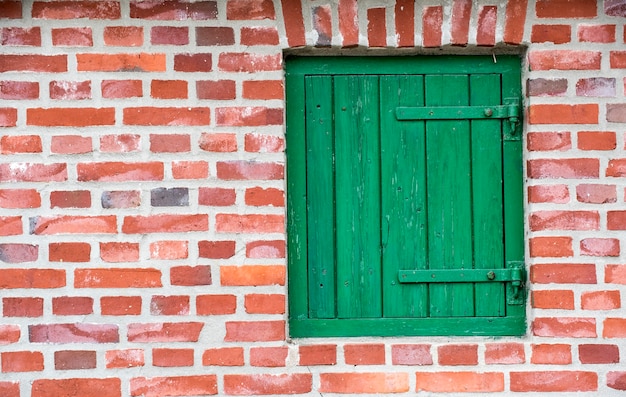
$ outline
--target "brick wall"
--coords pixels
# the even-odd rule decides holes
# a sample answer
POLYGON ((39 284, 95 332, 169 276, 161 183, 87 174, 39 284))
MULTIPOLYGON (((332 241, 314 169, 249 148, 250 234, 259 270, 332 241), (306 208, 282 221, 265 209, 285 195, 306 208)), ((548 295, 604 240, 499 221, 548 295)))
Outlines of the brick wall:
POLYGON ((492 2, 460 0, 422 2, 249 0, 185 1, 110 1, 0 1, 0 393, 3 397, 248 395, 360 393, 471 392, 505 395, 528 391, 607 395, 626 389, 626 312, 621 301, 626 293, 625 237, 626 155, 625 43, 626 0, 517 0, 492 2), (286 293, 284 179, 283 50, 296 47, 377 48, 375 54, 398 53, 398 48, 418 47, 469 54, 497 47, 517 48, 524 45, 526 108, 527 265, 531 271, 527 335, 520 338, 344 338, 289 340, 285 312, 286 293))

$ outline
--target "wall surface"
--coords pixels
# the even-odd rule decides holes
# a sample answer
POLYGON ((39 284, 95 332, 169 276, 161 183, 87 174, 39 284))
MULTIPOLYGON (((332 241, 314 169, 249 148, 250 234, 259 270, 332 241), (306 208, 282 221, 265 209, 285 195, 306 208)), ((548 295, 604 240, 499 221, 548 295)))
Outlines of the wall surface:
POLYGON ((286 395, 479 393, 497 396, 533 392, 567 395, 619 395, 626 390, 626 211, 626 162, 625 33, 626 0, 394 1, 319 0, 111 1, 0 1, 0 397, 286 395), (426 51, 467 54, 514 51, 524 56, 527 267, 530 273, 527 335, 517 338, 446 337, 289 339, 286 324, 286 287, 283 54, 299 48, 309 52, 363 52, 379 55, 426 51))

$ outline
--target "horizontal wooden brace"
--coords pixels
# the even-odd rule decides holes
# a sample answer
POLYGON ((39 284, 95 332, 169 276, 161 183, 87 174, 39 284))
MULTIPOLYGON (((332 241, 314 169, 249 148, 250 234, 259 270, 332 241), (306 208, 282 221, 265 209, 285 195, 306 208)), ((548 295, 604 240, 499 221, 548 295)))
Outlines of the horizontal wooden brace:
POLYGON ((470 282, 474 283, 479 282, 523 282, 523 275, 521 269, 514 268, 508 269, 448 269, 426 270, 400 270, 398 273, 398 279, 400 283, 466 283, 470 282))

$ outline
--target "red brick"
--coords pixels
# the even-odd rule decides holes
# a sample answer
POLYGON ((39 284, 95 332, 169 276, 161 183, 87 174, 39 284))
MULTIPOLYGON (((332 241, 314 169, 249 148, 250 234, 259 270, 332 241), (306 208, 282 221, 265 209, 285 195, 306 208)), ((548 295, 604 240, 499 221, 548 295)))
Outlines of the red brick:
MULTIPOLYGON (((196 46, 214 46, 231 45, 235 44, 234 31, 232 27, 195 27, 196 37, 196 46)), ((278 45, 278 42, 274 43, 278 45)))
POLYGON ((221 295, 198 295, 196 301, 196 311, 198 315, 222 315, 233 314, 236 312, 237 304, 237 297, 234 295, 228 295, 225 294, 221 295))
POLYGON ((139 260, 139 243, 119 242, 100 242, 100 257, 103 261, 111 263, 128 262, 135 262, 139 260))
POLYGON ((275 13, 273 1, 269 0, 228 0, 226 12, 227 14, 227 19, 232 20, 252 20, 275 19, 275 13))
MULTIPOLYGON (((20 327, 17 325, 0 325, 0 345, 4 345, 11 344, 18 342, 20 338, 21 334, 20 327)), ((0 392, 2 389, 0 385, 0 392)))
POLYGON ((151 28, 150 35, 150 41, 152 45, 185 45, 189 44, 189 27, 159 26, 155 26, 151 28))
POLYGON ((451 44, 456 45, 467 45, 468 41, 469 26, 472 9, 472 0, 454 0, 452 5, 451 28, 451 44))
POLYGON ((250 206, 269 206, 284 207, 284 193, 281 189, 271 188, 264 189, 259 187, 252 188, 246 189, 245 196, 245 203, 250 206))
POLYGON ((11 216, 9 217, 0 217, 0 236, 20 235, 23 234, 23 224, 21 216, 11 216))
POLYGON ((295 47, 304 46, 306 43, 302 10, 302 6, 300 2, 295 2, 288 0, 281 0, 283 14, 283 18, 289 47, 295 47))
POLYGON ((275 153, 284 151, 284 139, 280 136, 261 134, 251 133, 245 135, 244 140, 244 146, 246 152, 266 152, 275 153))
POLYGON ((121 397, 121 380, 118 378, 107 378, 103 379, 89 378, 70 378, 68 379, 37 379, 32 382, 32 386, 31 397, 70 396, 94 396, 121 397))
POLYGON ((2 243, 0 246, 0 260, 6 263, 16 263, 33 262, 38 259, 38 246, 34 245, 18 243, 2 243))
POLYGON ((100 299, 101 311, 102 315, 112 315, 116 316, 125 315, 141 315, 142 298, 139 296, 119 296, 115 297, 105 296, 100 299))
POLYGON ((538 78, 534 79, 527 79, 527 96, 531 97, 534 96, 564 96, 567 91, 568 83, 567 79, 553 79, 538 78))
POLYGON ((557 283, 560 284, 597 284, 596 272, 596 268, 594 264, 536 264, 531 267, 530 276, 531 282, 541 284, 557 283))
POLYGON ((205 126, 210 124, 210 112, 208 108, 199 107, 193 108, 185 107, 181 108, 167 107, 169 108, 147 107, 140 107, 136 108, 125 108, 123 112, 123 121, 125 125, 138 125, 151 126, 155 125, 166 126, 205 126))
POLYGON ((41 137, 37 135, 28 135, 24 136, 18 135, 17 136, 5 135, 0 138, 0 153, 5 154, 30 153, 40 153, 43 151, 41 137))
POLYGON ((285 296, 281 294, 247 294, 244 298, 244 305, 246 313, 251 314, 285 314, 285 296))
POLYGON ((204 325, 202 322, 181 322, 179 323, 150 323, 148 324, 134 323, 128 325, 128 341, 142 343, 171 342, 198 342, 200 333, 204 325))
MULTIPOLYGON (((2 373, 28 372, 43 371, 44 367, 44 357, 42 353, 37 351, 17 351, 15 352, 5 352, 1 353, 2 369, 2 373)), ((5 396, 3 392, 2 386, 0 386, 0 393, 5 396)))
POLYGON ((596 391, 598 388, 598 374, 594 372, 576 371, 537 371, 529 372, 510 372, 510 379, 511 383, 510 388, 512 392, 561 392, 596 391))
POLYGON ((544 309, 574 310, 574 294, 572 290, 536 290, 532 292, 531 299, 533 308, 544 309))
POLYGON ((152 296, 150 304, 150 314, 154 316, 163 315, 188 315, 190 312, 190 297, 181 295, 175 296, 169 296, 155 295, 157 296, 152 296))
POLYGON ((601 344, 583 344, 578 346, 579 352, 579 359, 582 364, 605 364, 618 363, 620 358, 619 355, 619 349, 617 345, 601 344))
POLYGON ((246 258, 285 258, 285 242, 282 240, 271 240, 269 241, 251 241, 246 243, 246 258))
POLYGON ((302 394, 311 392, 312 388, 312 373, 290 373, 288 374, 247 374, 243 375, 231 374, 224 375, 224 390, 227 395, 262 395, 285 394, 302 394))
POLYGON ((51 324, 29 325, 29 341, 32 343, 57 343, 61 344, 66 343, 119 343, 119 334, 118 325, 110 324, 90 324, 76 323, 74 324, 51 324))
POLYGON ((172 175, 174 179, 206 179, 209 175, 208 162, 206 161, 172 161, 172 175))
POLYGON ((193 366, 194 358, 194 349, 182 349, 160 348, 156 348, 152 350, 152 365, 156 367, 188 367, 193 366))
POLYGON ((157 99, 186 99, 188 95, 187 82, 183 80, 153 80, 151 83, 151 97, 157 99))
POLYGON ((105 365, 107 369, 120 368, 124 368, 141 367, 145 365, 144 351, 141 349, 124 349, 122 350, 110 350, 105 352, 105 365))
POLYGON ((91 137, 85 137, 74 135, 65 135, 63 136, 53 136, 51 139, 51 152, 55 154, 80 154, 89 153, 93 151, 91 137))
POLYGON ((172 285, 187 286, 209 285, 212 284, 211 271, 210 266, 206 265, 198 265, 196 266, 175 266, 170 269, 170 279, 172 285))
POLYGON ((96 367, 96 351, 89 351, 73 350, 71 351, 56 351, 54 354, 55 369, 59 370, 95 369, 96 367))
POLYGON ((539 43, 550 42, 556 44, 560 44, 569 43, 571 40, 571 25, 533 25, 532 28, 531 38, 531 42, 535 43, 539 43))
POLYGON ((565 151, 571 149, 571 137, 569 132, 532 132, 527 134, 528 150, 533 151, 552 151, 556 150, 565 151))
POLYGON ((477 345, 447 345, 443 346, 438 346, 439 365, 477 365, 478 362, 477 345))
POLYGON ((397 42, 398 47, 414 47, 415 44, 414 35, 415 13, 414 4, 412 0, 397 0, 395 6, 394 11, 397 42))
POLYGON ((593 77, 593 78, 578 79, 576 86, 576 95, 588 97, 616 97, 616 79, 614 78, 593 77))
POLYGON ((599 178, 600 165, 598 158, 576 158, 574 159, 537 159, 528 161, 528 176, 533 179, 552 178, 581 179, 590 178, 599 178))
POLYGON ((531 360, 531 364, 565 365, 571 364, 572 362, 571 346, 567 344, 531 344, 532 351, 531 360))
POLYGON ((65 296, 61 297, 54 297, 52 300, 52 310, 54 315, 87 315, 93 313, 93 298, 89 297, 76 297, 65 296))
POLYGON ((0 189, 0 208, 18 209, 33 208, 37 208, 41 206, 41 198, 39 193, 34 189, 0 189))
POLYGON ((536 317, 532 323, 532 332, 534 336, 549 337, 589 338, 589 337, 597 337, 596 328, 596 320, 592 318, 562 317, 552 318, 546 318, 536 317))
POLYGON ((143 97, 142 80, 103 80, 101 84, 102 98, 115 99, 139 97, 143 97))
POLYGON ((430 350, 432 345, 426 344, 397 344, 391 346, 392 365, 433 365, 433 360, 430 350))
POLYGON ((611 290, 609 291, 595 291, 583 292, 581 295, 581 308, 584 310, 612 310, 621 308, 621 299, 620 292, 616 290, 611 290))
POLYGON ((2 298, 3 314, 4 317, 31 317, 31 318, 43 316, 43 305, 44 303, 43 298, 27 297, 21 298, 5 297, 2 298))
POLYGON ((529 242, 530 248, 530 257, 569 257, 573 256, 572 241, 572 237, 532 237, 529 242))
POLYGON ((117 135, 105 135, 100 138, 100 152, 112 152, 116 153, 135 152, 140 150, 141 136, 134 134, 121 134, 117 135))
POLYGON ((524 345, 520 343, 486 343, 485 358, 485 364, 524 364, 526 359, 525 356, 524 345))
POLYGON ((267 163, 252 161, 219 161, 217 164, 217 177, 222 180, 280 180, 284 178, 284 165, 277 163, 267 163))
POLYGON ((367 34, 369 47, 386 47, 386 41, 387 32, 386 27, 386 8, 369 8, 367 11, 367 17, 368 21, 367 26, 367 34))
POLYGON ((67 63, 67 55, 36 55, 20 54, 10 55, 0 55, 0 72, 17 71, 24 71, 39 72, 54 73, 65 72, 68 70, 67 63))
POLYGON ((409 391, 409 379, 407 373, 378 373, 320 373, 320 385, 319 392, 324 393, 336 393, 379 394, 404 393, 409 391))
POLYGON ((278 30, 274 27, 242 27, 240 34, 241 37, 240 41, 242 45, 250 46, 259 45, 273 45, 275 46, 279 44, 279 37, 278 30))
POLYGON ((283 122, 283 110, 277 108, 255 107, 233 107, 221 108, 216 108, 216 115, 217 125, 224 126, 254 126, 277 125, 281 125, 283 122))
POLYGON ((212 54, 208 53, 195 53, 193 54, 176 54, 174 57, 174 70, 182 72, 210 72, 212 69, 212 54))
POLYGON ((336 365, 337 361, 337 346, 333 344, 323 344, 321 345, 299 346, 299 365, 303 366, 324 365, 336 365))
POLYGON ((104 182, 131 181, 155 181, 162 180, 164 176, 164 168, 163 163, 159 162, 127 163, 121 162, 103 162, 99 163, 77 163, 78 181, 85 182, 99 181, 104 182))
POLYGON ((64 46, 71 47, 76 46, 85 47, 89 47, 93 46, 93 40, 91 28, 84 27, 86 28, 52 28, 52 42, 54 46, 64 46))
POLYGON ((600 217, 598 211, 560 211, 537 211, 530 214, 529 225, 531 231, 548 230, 599 230, 600 226, 600 217))
POLYGON ((344 347, 344 356, 346 364, 351 365, 385 365, 385 344, 346 344, 344 347))
POLYGON ((279 347, 250 347, 250 365, 254 367, 284 367, 286 364, 286 360, 290 349, 286 346, 281 346, 279 347))
POLYGON ((616 29, 616 25, 586 25, 578 24, 578 40, 581 42, 607 43, 611 43, 615 42, 616 29))
POLYGON ((536 185, 534 186, 528 186, 528 198, 530 203, 554 203, 561 204, 568 203, 570 200, 568 185, 536 185))
POLYGON ((487 372, 483 373, 469 372, 440 372, 436 373, 420 372, 416 373, 416 391, 423 391, 441 393, 453 393, 457 392, 474 393, 500 392, 504 391, 504 374, 495 372, 487 372))
POLYGON ((626 318, 606 318, 603 323, 603 327, 602 338, 626 338, 626 318))
POLYGON ((202 133, 199 142, 199 146, 201 150, 212 152, 237 152, 237 138, 236 134, 232 133, 202 133))
POLYGON ((132 190, 130 191, 116 191, 102 192, 101 203, 102 201, 102 208, 133 208, 141 206, 141 193, 137 190, 132 190))
POLYGON ((246 342, 269 341, 281 341, 285 339, 285 325, 284 321, 226 321, 226 329, 225 342, 246 342))
POLYGON ((0 99, 12 100, 16 100, 37 99, 39 96, 39 82, 17 81, 3 80, 5 81, 0 81, 0 99))
POLYGON ((536 50, 530 52, 528 58, 531 70, 599 70, 602 56, 600 52, 579 50, 536 50))
POLYGON ((189 134, 150 134, 150 151, 154 153, 182 153, 191 151, 191 140, 189 134))
POLYGON ((217 375, 195 375, 193 376, 175 376, 147 378, 143 377, 131 378, 130 383, 130 388, 131 396, 155 397, 164 396, 209 395, 213 395, 217 394, 217 375))
POLYGON ((148 1, 132 0, 130 3, 130 14, 131 18, 155 20, 185 20, 189 19, 196 20, 209 20, 217 18, 217 1, 200 1, 192 2, 177 0, 164 2, 160 1, 148 1))
POLYGON ((60 243, 49 243, 49 261, 54 262, 89 262, 91 254, 91 246, 89 243, 75 242, 64 242, 60 243))
POLYGON ((187 215, 179 214, 159 214, 148 216, 125 216, 122 228, 122 232, 128 234, 165 233, 187 232, 196 231, 208 231, 208 216, 205 214, 187 215))
POLYGON ((626 230, 626 211, 607 211, 607 230, 626 230))
POLYGON ((611 51, 610 54, 610 64, 611 68, 619 69, 624 68, 626 68, 626 51, 611 51))
POLYGON ((236 246, 235 241, 199 241, 198 244, 199 253, 199 257, 203 258, 214 259, 227 259, 233 257, 235 254, 235 250, 236 246))
POLYGON ((270 215, 252 214, 248 215, 226 214, 216 214, 216 230, 221 233, 223 232, 248 233, 280 233, 284 232, 284 215, 270 215))
POLYGON ((615 257, 620 255, 620 243, 618 239, 610 238, 587 238, 580 241, 581 255, 594 256, 611 256, 615 257))
POLYGON ((222 265, 220 268, 220 277, 221 285, 226 286, 250 286, 273 285, 284 285, 285 281, 285 267, 281 265, 256 265, 234 266, 228 266, 222 265))
POLYGON ((196 90, 198 99, 227 100, 232 100, 236 98, 236 84, 234 80, 219 80, 215 81, 196 81, 196 90))
POLYGON ((597 16, 597 2, 593 0, 578 0, 573 2, 568 0, 537 0, 535 7, 537 17, 542 18, 592 18, 597 16))
POLYGON ((221 71, 230 72, 239 72, 254 73, 264 71, 274 71, 282 69, 282 58, 278 55, 265 55, 246 53, 235 53, 227 52, 219 54, 218 67, 221 71))
POLYGON ((598 124, 598 119, 599 109, 597 104, 585 104, 573 105, 553 104, 531 105, 529 112, 529 124, 598 124))
POLYGON ((5 27, 0 30, 0 45, 7 46, 41 46, 41 27, 35 27, 25 28, 17 27, 5 27))
POLYGON ((242 347, 225 347, 223 348, 216 348, 205 350, 202 356, 202 365, 207 366, 244 366, 244 352, 242 347))
POLYGON ((165 54, 133 53, 102 54, 96 53, 88 53, 84 54, 76 54, 78 71, 89 72, 87 71, 100 72, 126 72, 130 71, 139 72, 164 72, 166 69, 166 61, 165 54))
POLYGON ((274 80, 247 80, 243 82, 243 98, 252 99, 270 100, 271 99, 283 99, 284 97, 283 93, 284 89, 282 81, 274 80))
POLYGON ((613 150, 617 147, 616 138, 616 133, 611 131, 580 131, 578 134, 578 148, 582 150, 613 150))
MULTIPOLYGON (((17 109, 13 108, 0 108, 0 127, 15 127, 17 124, 17 109)), ((0 61, 3 60, 0 54, 0 61)), ((3 63, 0 62, 0 68, 3 63)))
POLYGON ((79 19, 83 18, 92 19, 121 19, 120 3, 116 1, 57 1, 50 3, 49 2, 35 1, 32 7, 32 17, 38 19, 79 19))
POLYGON ((87 208, 91 207, 91 191, 82 190, 80 191, 54 191, 50 193, 51 208, 87 208))
POLYGON ((610 388, 618 390, 622 390, 626 391, 626 371, 622 372, 618 371, 611 371, 607 373, 607 384, 610 388))
POLYGON ((105 45, 110 46, 138 47, 142 46, 144 42, 143 31, 143 26, 104 26, 104 41, 105 45))
POLYGON ((519 44, 522 42, 525 29, 527 5, 527 0, 511 0, 507 2, 505 18, 504 35, 504 42, 508 44, 519 44))
POLYGON ((183 259, 188 258, 188 241, 171 241, 158 241, 150 243, 150 259, 162 259, 166 260, 183 259))
POLYGON ((437 47, 441 46, 442 40, 443 9, 442 6, 433 6, 429 7, 425 7, 423 13, 422 19, 423 29, 423 47, 437 47))
POLYGON ((622 177, 626 176, 626 159, 610 159, 606 171, 606 176, 611 177, 622 177))
POLYGON ((315 45, 317 47, 330 47, 332 40, 332 13, 330 5, 320 5, 312 8, 312 25, 317 34, 317 39, 315 45))
POLYGON ((117 221, 115 216, 65 216, 61 215, 50 217, 37 217, 31 218, 31 234, 42 235, 65 234, 76 234, 95 233, 99 234, 108 233, 117 233, 117 221))
POLYGON ((107 269, 76 269, 74 272, 74 288, 153 288, 162 286, 161 279, 161 273, 159 270, 150 268, 111 268, 107 269))
POLYGON ((21 288, 24 289, 37 289, 60 288, 66 286, 66 274, 64 270, 52 269, 2 269, 0 272, 0 288, 7 289, 21 288))
POLYGON ((476 41, 479 46, 495 46, 495 39, 497 23, 497 6, 481 6, 478 18, 478 28, 476 36, 476 41))
POLYGON ((27 121, 27 125, 40 126, 56 126, 79 127, 110 125, 115 125, 115 108, 110 108, 30 108, 26 110, 27 121))
MULTIPOLYGON (((20 19, 23 17, 22 12, 22 1, 10 1, 6 0, 2 2, 2 7, 0 7, 0 18, 16 19, 20 19)), ((13 384, 8 384, 11 385, 6 387, 12 389, 13 389, 13 384)), ((19 395, 19 390, 18 392, 14 395, 19 395)), ((10 396, 13 397, 13 394, 10 396)))

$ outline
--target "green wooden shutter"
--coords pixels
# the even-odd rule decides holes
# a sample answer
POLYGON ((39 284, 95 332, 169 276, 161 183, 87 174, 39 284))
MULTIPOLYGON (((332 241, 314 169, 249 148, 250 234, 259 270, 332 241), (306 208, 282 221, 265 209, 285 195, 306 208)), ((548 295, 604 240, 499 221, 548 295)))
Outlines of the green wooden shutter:
POLYGON ((520 335, 525 329, 522 215, 519 58, 503 57, 495 64, 487 57, 414 57, 410 58, 298 58, 287 61, 287 126, 288 220, 290 331, 292 336, 379 335, 520 335))

